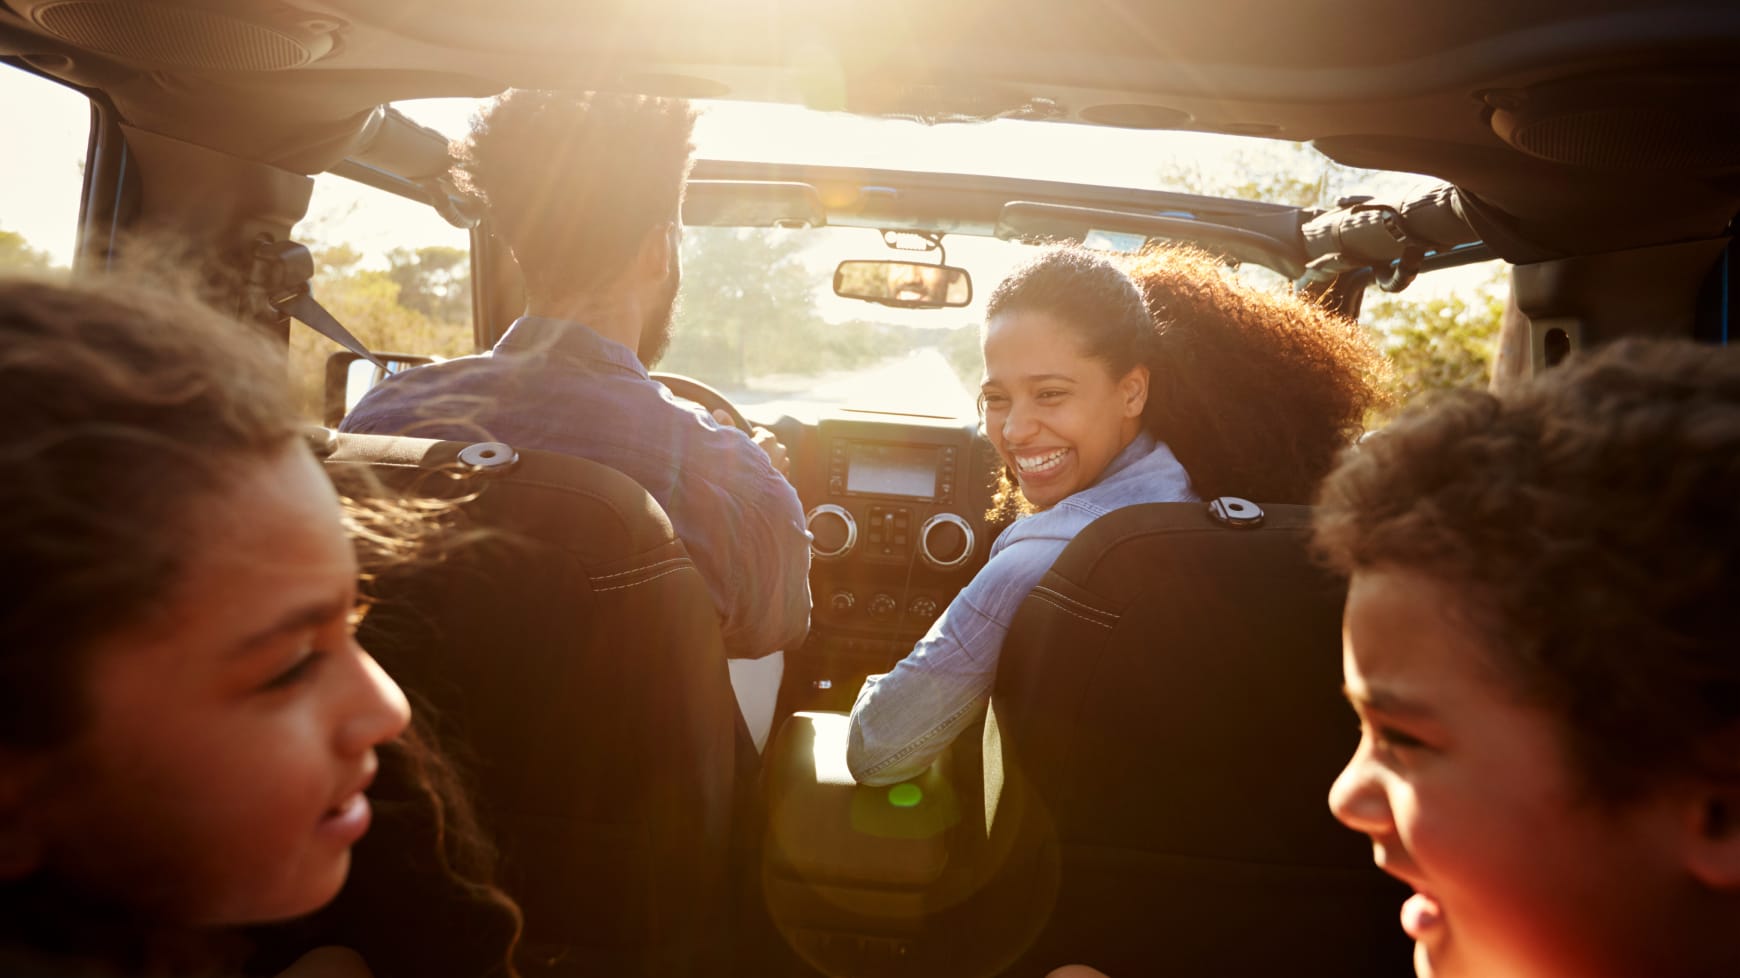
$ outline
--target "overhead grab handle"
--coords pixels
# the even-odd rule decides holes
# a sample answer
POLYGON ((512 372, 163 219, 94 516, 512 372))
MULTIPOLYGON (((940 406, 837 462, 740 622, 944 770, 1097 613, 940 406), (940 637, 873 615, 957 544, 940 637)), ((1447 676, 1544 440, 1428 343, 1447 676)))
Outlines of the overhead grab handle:
POLYGON ((1343 271, 1373 267, 1379 287, 1390 292, 1400 291, 1412 281, 1428 255, 1481 243, 1481 235, 1473 228, 1459 190, 1445 183, 1395 206, 1357 197, 1306 222, 1300 230, 1310 260, 1300 284, 1307 290, 1331 281, 1343 271))

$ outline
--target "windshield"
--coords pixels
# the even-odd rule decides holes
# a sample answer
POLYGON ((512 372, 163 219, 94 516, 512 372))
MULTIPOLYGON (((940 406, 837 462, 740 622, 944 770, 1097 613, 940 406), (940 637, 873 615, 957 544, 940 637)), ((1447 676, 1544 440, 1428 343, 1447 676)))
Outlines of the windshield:
MULTIPOLYGON (((978 335, 987 295, 1011 268, 1033 252, 1030 246, 978 235, 951 234, 941 239, 947 262, 972 274, 973 302, 962 308, 925 310, 899 309, 833 295, 834 266, 847 259, 941 261, 941 252, 892 250, 875 229, 856 227, 777 229, 690 226, 683 231, 683 278, 669 351, 655 369, 689 375, 720 390, 758 423, 789 415, 808 422, 844 409, 967 419, 973 417, 980 370, 978 335)), ((1323 209, 1356 192, 1398 200, 1439 181, 1419 175, 1360 170, 1338 165, 1307 145, 1252 137, 1005 120, 929 125, 906 119, 865 118, 777 104, 701 102, 693 140, 700 159, 866 167, 1046 180, 1138 190, 1170 190, 1323 209)), ((1437 345, 1415 350, 1422 327, 1467 323, 1468 350, 1456 354, 1455 367, 1469 376, 1486 374, 1501 306, 1493 267, 1426 275, 1404 295, 1367 302, 1368 319, 1390 347, 1442 373, 1437 345)), ((487 100, 433 99, 398 104, 407 115, 458 140, 487 100)), ((1285 278, 1248 264, 1237 273, 1267 287, 1288 288, 1285 278)))
POLYGON ((688 227, 683 231, 683 278, 671 345, 658 369, 692 376, 718 388, 754 418, 789 415, 811 421, 823 410, 846 408, 962 418, 973 416, 980 372, 979 329, 990 288, 1032 250, 1024 245, 985 237, 949 236, 942 239, 948 263, 967 268, 973 277, 973 301, 963 308, 903 309, 835 296, 832 287, 834 267, 845 259, 939 260, 938 252, 891 250, 878 232, 867 228, 767 229, 688 227))

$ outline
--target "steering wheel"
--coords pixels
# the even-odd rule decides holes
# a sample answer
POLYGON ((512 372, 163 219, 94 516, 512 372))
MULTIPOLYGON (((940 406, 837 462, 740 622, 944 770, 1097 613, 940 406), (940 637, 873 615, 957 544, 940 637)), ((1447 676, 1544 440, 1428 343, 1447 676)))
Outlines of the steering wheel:
POLYGON ((710 413, 716 410, 723 410, 729 415, 734 426, 754 438, 753 427, 733 404, 719 391, 699 381, 684 375, 660 372, 650 372, 650 378, 663 384, 674 396, 698 403, 710 413))

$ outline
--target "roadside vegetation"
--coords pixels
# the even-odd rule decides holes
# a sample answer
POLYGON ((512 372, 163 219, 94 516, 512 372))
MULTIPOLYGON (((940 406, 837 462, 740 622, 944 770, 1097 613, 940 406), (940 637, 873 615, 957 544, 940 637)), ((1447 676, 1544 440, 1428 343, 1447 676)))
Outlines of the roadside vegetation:
MULTIPOLYGON (((980 365, 976 323, 925 329, 870 320, 827 322, 817 312, 815 271, 803 261, 799 236, 708 229, 684 236, 684 284, 675 319, 675 339, 660 369, 699 376, 722 386, 742 388, 761 376, 859 370, 927 346, 939 350, 970 390, 977 388, 980 365)), ((315 296, 372 350, 451 357, 473 352, 470 269, 466 250, 445 245, 387 251, 383 268, 348 243, 329 243, 316 247, 315 296)), ((1398 404, 1435 390, 1488 384, 1507 283, 1501 263, 1462 273, 1465 281, 1454 291, 1429 292, 1422 284, 1399 295, 1368 294, 1363 317, 1391 359, 1398 404)), ((290 334, 289 371, 300 406, 311 421, 320 417, 325 359, 336 347, 319 334, 297 325, 290 334)), ((1231 193, 1317 204, 1330 185, 1287 176, 1270 183, 1221 186, 1187 173, 1177 183, 1200 193, 1231 193)), ((54 266, 48 254, 0 224, 0 269, 48 270, 54 266)))

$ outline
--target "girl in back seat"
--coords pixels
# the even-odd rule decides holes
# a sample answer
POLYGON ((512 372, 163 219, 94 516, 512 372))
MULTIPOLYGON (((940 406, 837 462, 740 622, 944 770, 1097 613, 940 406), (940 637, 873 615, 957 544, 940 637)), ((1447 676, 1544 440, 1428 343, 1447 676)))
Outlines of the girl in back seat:
POLYGON ((1022 517, 996 540, 988 563, 948 607, 915 649, 888 674, 868 677, 852 711, 847 764, 862 784, 892 784, 917 775, 962 731, 984 715, 1005 633, 1019 605, 1079 530, 1114 508, 1150 502, 1184 502, 1232 494, 1261 502, 1306 502, 1340 450, 1358 436, 1366 410, 1380 402, 1381 359, 1359 326, 1301 300, 1242 285, 1218 261, 1198 250, 1163 248, 1121 263, 1076 247, 1046 251, 999 283, 988 301, 983 339, 985 371, 980 400, 984 432, 1004 462, 997 512, 1022 517))
MULTIPOLYGON (((355 845, 371 827, 370 787, 382 765, 429 790, 440 759, 404 738, 410 717, 406 698, 352 637, 359 607, 357 550, 334 489, 306 444, 288 400, 281 359, 245 327, 183 298, 120 283, 78 286, 0 280, 0 770, 0 974, 178 974, 240 971, 254 944, 240 928, 305 916, 331 902, 345 884, 355 845)), ((322 947, 290 967, 294 974, 368 974, 355 953, 322 947)), ((457 835, 468 824, 459 798, 439 799, 457 835)))

